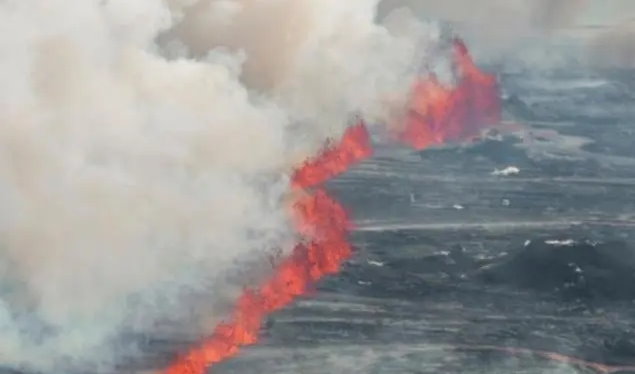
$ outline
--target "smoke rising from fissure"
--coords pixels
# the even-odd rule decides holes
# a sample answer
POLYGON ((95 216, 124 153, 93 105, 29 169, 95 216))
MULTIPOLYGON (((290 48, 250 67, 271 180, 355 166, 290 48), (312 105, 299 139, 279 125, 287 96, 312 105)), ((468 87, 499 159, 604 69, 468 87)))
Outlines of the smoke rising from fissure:
POLYGON ((277 251, 290 252, 296 240, 288 210, 289 178, 295 167, 318 152, 327 139, 340 137, 357 114, 374 123, 387 123, 396 103, 404 103, 428 47, 440 37, 434 25, 424 24, 402 11, 382 24, 375 23, 377 1, 249 0, 12 0, 0 2, 0 54, 0 271, 0 356, 4 364, 33 371, 108 370, 138 348, 121 336, 152 334, 194 340, 207 333, 227 314, 243 286, 260 281, 271 269, 266 257, 277 251))

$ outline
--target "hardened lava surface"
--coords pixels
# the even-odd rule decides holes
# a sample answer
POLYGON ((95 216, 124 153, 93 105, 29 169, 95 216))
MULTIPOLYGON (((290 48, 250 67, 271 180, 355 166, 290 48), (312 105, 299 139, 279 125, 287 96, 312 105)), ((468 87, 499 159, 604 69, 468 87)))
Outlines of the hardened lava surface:
POLYGON ((349 209, 358 226, 351 236, 357 253, 340 274, 321 283, 314 293, 271 317, 263 329, 261 344, 246 349, 241 355, 214 368, 214 373, 422 373, 635 373, 635 286, 635 137, 635 72, 568 71, 540 75, 508 74, 501 75, 505 108, 505 125, 472 144, 416 152, 400 147, 380 147, 373 158, 328 184, 329 190, 349 209))
MULTIPOLYGON (((343 373, 394 374, 512 374, 635 373, 635 105, 635 71, 588 72, 571 69, 543 74, 501 74, 505 123, 471 144, 448 146, 417 152, 399 146, 378 146, 374 157, 327 184, 328 190, 351 212, 357 226, 350 236, 356 251, 341 273, 320 283, 315 291, 269 318, 262 330, 260 343, 242 350, 240 355, 213 367, 214 374, 336 374, 343 373)), ((176 352, 191 343, 148 339, 144 362, 123 365, 122 373, 165 367, 176 352)))

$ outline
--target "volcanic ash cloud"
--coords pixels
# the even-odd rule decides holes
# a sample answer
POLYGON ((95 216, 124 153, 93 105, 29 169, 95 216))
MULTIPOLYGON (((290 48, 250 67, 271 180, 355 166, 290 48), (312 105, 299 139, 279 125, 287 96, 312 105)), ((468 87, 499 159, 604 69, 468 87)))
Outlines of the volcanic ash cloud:
POLYGON ((318 150, 327 138, 340 136, 355 114, 382 123, 392 111, 386 103, 404 102, 418 65, 438 36, 433 26, 417 23, 404 11, 390 18, 390 26, 375 23, 376 1, 306 0, 186 0, 12 0, 0 2, 0 52, 0 336, 0 355, 3 364, 28 370, 57 371, 108 369, 136 350, 136 337, 155 334, 194 340, 210 331, 231 307, 242 286, 259 281, 269 271, 266 257, 274 250, 290 251, 295 240, 288 216, 289 175, 295 166, 318 150))

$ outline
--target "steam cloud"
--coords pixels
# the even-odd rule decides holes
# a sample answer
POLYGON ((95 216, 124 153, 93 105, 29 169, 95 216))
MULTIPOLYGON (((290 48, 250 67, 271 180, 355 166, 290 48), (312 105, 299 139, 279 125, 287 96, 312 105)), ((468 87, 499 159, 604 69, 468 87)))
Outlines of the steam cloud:
POLYGON ((136 348, 133 337, 151 333, 194 339, 209 332, 226 312, 242 286, 266 275, 268 262, 264 260, 272 251, 290 249, 294 240, 287 217, 288 176, 293 167, 316 151, 328 137, 338 137, 356 113, 379 123, 391 113, 385 98, 398 101, 406 95, 427 45, 433 43, 438 34, 432 26, 421 24, 403 12, 376 24, 376 1, 306 0, 12 0, 0 2, 0 52, 0 355, 2 364, 34 371, 107 370, 136 348))

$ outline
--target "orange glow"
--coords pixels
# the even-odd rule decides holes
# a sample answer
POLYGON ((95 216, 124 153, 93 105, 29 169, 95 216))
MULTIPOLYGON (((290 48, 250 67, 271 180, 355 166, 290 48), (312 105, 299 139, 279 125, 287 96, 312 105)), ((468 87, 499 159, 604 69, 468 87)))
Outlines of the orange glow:
MULTIPOLYGON (((293 206, 293 215, 297 230, 304 240, 296 246, 291 256, 282 261, 275 270, 274 275, 257 290, 246 290, 239 299, 228 322, 220 324, 208 339, 182 356, 166 370, 164 374, 204 374, 209 367, 238 353, 240 347, 256 343, 263 320, 267 315, 288 305, 298 296, 306 294, 317 281, 327 275, 337 273, 343 264, 353 253, 346 235, 352 226, 346 212, 340 204, 326 194, 324 190, 318 189, 310 194, 298 190, 300 196, 293 206)), ((307 163, 296 172, 293 183, 296 188, 307 188, 323 182, 344 171, 354 163, 372 155, 368 132, 363 124, 358 124, 347 131, 340 143, 324 150, 321 156, 307 163)))
POLYGON ((373 151, 370 142, 370 137, 364 123, 360 122, 359 124, 348 128, 339 144, 326 149, 316 158, 305 162, 303 166, 295 172, 292 179, 292 183, 296 187, 306 188, 323 183, 328 180, 344 172, 352 165, 371 156, 373 151))
MULTIPOLYGON (((328 146, 319 156, 304 163, 292 176, 292 184, 299 196, 293 206, 293 215, 297 230, 303 241, 294 248, 293 253, 279 264, 270 278, 256 290, 245 290, 239 299, 228 321, 218 325, 211 336, 202 343, 179 357, 163 374, 204 374, 214 364, 236 355, 242 347, 256 343, 262 323, 267 315, 288 305, 297 297, 308 293, 318 280, 327 275, 337 273, 352 254, 352 249, 347 237, 352 223, 343 207, 319 188, 311 192, 307 190, 323 183, 372 155, 370 136, 364 124, 360 122, 347 130, 338 144, 328 146)), ((481 128, 490 123, 498 122, 500 115, 500 106, 497 83, 493 76, 483 73, 476 67, 463 43, 457 40, 454 45, 454 58, 461 76, 457 88, 446 88, 434 77, 422 79, 415 85, 409 114, 399 139, 417 149, 421 149, 433 144, 459 140, 476 135, 481 128)))
POLYGON ((454 44, 453 57, 459 79, 454 87, 445 86, 434 76, 422 78, 415 84, 408 112, 401 131, 398 136, 399 140, 416 149, 423 149, 429 146, 465 140, 478 135, 482 128, 500 122, 501 106, 497 81, 494 76, 483 72, 475 65, 465 44, 461 40, 455 39, 454 44))

